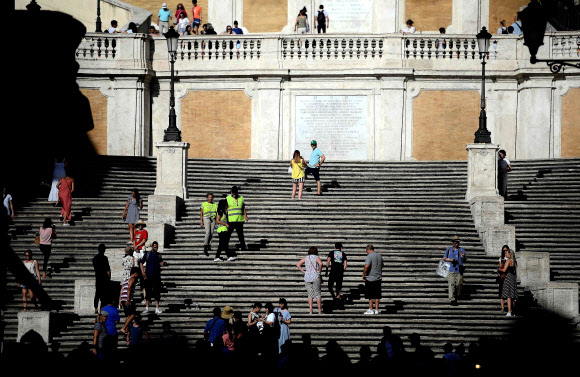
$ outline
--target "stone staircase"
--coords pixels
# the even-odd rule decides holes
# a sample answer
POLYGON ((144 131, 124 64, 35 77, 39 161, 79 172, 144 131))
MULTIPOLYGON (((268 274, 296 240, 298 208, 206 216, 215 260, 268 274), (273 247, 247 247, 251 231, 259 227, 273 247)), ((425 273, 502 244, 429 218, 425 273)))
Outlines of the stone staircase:
POLYGON ((508 188, 509 199, 506 203, 506 223, 516 226, 517 251, 550 252, 550 261, 552 280, 580 283, 580 159, 564 159, 562 160, 548 160, 514 161, 512 165, 513 171, 509 173, 508 188))
MULTIPOLYGON (((495 280, 497 257, 486 256, 473 223, 469 207, 464 199, 467 175, 465 162, 346 163, 326 162, 322 173, 323 197, 315 196, 315 183, 308 179, 302 200, 290 200, 291 181, 286 162, 204 160, 189 160, 189 194, 175 228, 175 235, 163 255, 169 265, 162 272, 166 292, 162 296, 162 315, 149 315, 153 336, 160 331, 161 321, 170 321, 177 332, 193 343, 200 338, 213 307, 231 305, 246 316, 253 302, 277 302, 280 297, 286 297, 292 317, 291 338, 298 341, 304 333, 312 334, 313 344, 321 349, 328 340, 335 339, 354 360, 362 345, 376 346, 386 324, 409 345, 408 336, 415 331, 422 336, 422 343, 441 355, 444 342, 469 344, 482 336, 507 334, 514 320, 500 313, 495 280), (217 198, 228 192, 232 185, 238 185, 247 203, 249 222, 244 226, 249 251, 238 251, 239 261, 217 263, 203 254, 203 230, 199 225, 199 207, 207 192, 213 192, 217 198), (310 246, 318 246, 322 260, 338 241, 342 242, 349 259, 343 289, 346 300, 343 308, 335 307, 323 285, 324 316, 309 316, 302 276, 295 266, 310 246), (447 303, 447 281, 434 275, 436 266, 453 235, 460 235, 469 258, 465 275, 464 298, 456 308, 447 303), (361 278, 365 256, 365 246, 370 243, 385 259, 381 315, 362 316, 368 305, 363 295, 361 278)), ((88 169, 94 178, 78 188, 73 204, 75 227, 59 228, 51 259, 56 273, 42 285, 55 301, 57 310, 53 340, 59 343, 61 352, 68 352, 84 341, 91 341, 93 317, 73 314, 74 279, 93 277, 91 260, 99 243, 121 248, 128 239, 128 231, 120 216, 131 189, 135 186, 145 196, 153 193, 155 182, 155 159, 101 157, 88 169)), ((37 249, 33 243, 34 233, 47 215, 56 221, 61 210, 38 198, 18 207, 12 234, 12 246, 20 256, 26 248, 37 249)), ((4 315, 6 341, 16 338, 16 313, 22 306, 15 281, 9 276, 9 300, 4 315)), ((235 233, 229 247, 235 247, 237 240, 235 233)), ((40 261, 42 256, 37 251, 35 257, 40 261)), ((212 248, 217 248, 217 235, 212 248)), ((147 218, 146 205, 142 217, 147 218)))

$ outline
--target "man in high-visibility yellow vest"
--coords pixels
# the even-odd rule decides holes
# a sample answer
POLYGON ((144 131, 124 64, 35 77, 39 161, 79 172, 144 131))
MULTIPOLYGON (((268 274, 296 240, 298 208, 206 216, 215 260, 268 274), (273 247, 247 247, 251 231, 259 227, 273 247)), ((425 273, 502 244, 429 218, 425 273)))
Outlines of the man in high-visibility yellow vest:
POLYGON ((230 237, 234 230, 235 230, 238 236, 241 250, 246 250, 245 237, 244 239, 243 226, 245 221, 248 221, 247 213, 243 197, 238 194, 238 190, 237 186, 233 186, 231 190, 231 195, 227 196, 227 200, 228 208, 227 210, 229 227, 229 231, 230 237))
POLYGON ((211 248, 210 243, 212 239, 214 229, 216 224, 217 208, 217 204, 213 202, 213 194, 208 192, 207 197, 207 201, 203 203, 200 208, 200 225, 202 228, 205 227, 204 252, 206 256, 209 256, 208 252, 211 248))

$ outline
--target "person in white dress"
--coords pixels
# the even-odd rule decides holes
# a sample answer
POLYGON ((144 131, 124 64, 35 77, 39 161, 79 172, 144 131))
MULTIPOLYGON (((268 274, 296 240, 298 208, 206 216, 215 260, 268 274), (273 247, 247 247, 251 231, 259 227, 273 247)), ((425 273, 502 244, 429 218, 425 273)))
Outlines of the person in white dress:
POLYGON ((61 179, 66 176, 66 171, 65 169, 66 165, 66 161, 64 157, 55 158, 52 181, 51 190, 49 194, 48 201, 52 202, 56 202, 55 207, 59 201, 58 195, 59 191, 56 186, 61 179))

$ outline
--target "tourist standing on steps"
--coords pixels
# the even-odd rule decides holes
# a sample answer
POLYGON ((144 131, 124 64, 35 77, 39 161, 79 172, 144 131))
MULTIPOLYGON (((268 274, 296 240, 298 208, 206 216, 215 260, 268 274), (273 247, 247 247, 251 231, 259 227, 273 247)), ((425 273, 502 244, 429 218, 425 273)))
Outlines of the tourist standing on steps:
POLYGON ((502 312, 505 312, 505 301, 502 297, 503 291, 503 285, 505 280, 506 274, 505 272, 501 272, 504 266, 507 261, 507 254, 509 251, 509 245, 503 245, 499 260, 498 269, 498 274, 497 279, 499 287, 499 294, 501 309, 502 312))
POLYGON ((306 34, 308 30, 308 20, 306 15, 305 8, 301 10, 296 20, 295 25, 295 31, 299 34, 306 34))
POLYGON ((50 277, 50 274, 47 275, 47 271, 48 263, 50 257, 52 245, 52 241, 56 238, 56 234, 55 227, 51 219, 47 217, 44 221, 42 225, 39 230, 39 248, 43 255, 44 256, 43 269, 42 268, 43 273, 42 278, 45 279, 50 277))
POLYGON ((280 322, 280 332, 278 342, 278 350, 280 354, 282 351, 282 347, 290 338, 290 333, 289 326, 291 323, 291 316, 288 310, 287 300, 284 298, 280 298, 279 303, 279 307, 274 310, 275 313, 277 313, 279 324, 280 322))
POLYGON ((333 299, 341 299, 341 294, 344 272, 347 267, 347 259, 346 255, 342 250, 342 243, 338 242, 339 243, 335 243, 335 249, 328 254, 326 264, 326 269, 325 276, 329 276, 328 269, 331 265, 330 276, 328 282, 328 289, 333 299), (335 295, 334 288, 334 284, 336 284, 336 293, 335 295))
POLYGON ((105 350, 106 342, 104 341, 107 335, 108 335, 107 330, 105 323, 107 320, 108 312, 104 311, 98 315, 97 320, 94 327, 94 331, 93 344, 94 348, 93 351, 96 356, 98 360, 103 360, 103 355, 105 350))
POLYGON ((135 229, 135 225, 140 217, 140 211, 143 207, 143 201, 139 193, 138 189, 133 189, 127 200, 126 206, 125 206, 122 217, 128 225, 130 236, 130 241, 134 241, 135 229))
POLYGON ((158 20, 159 30, 161 35, 168 32, 169 30, 169 24, 172 18, 171 12, 168 8, 166 3, 163 3, 161 8, 158 13, 158 20))
POLYGON ((463 274, 464 264, 466 260, 465 250, 459 246, 460 244, 460 239, 458 236, 454 236, 452 240, 453 246, 448 248, 445 253, 443 260, 451 263, 450 264, 448 276, 448 298, 452 306, 453 305, 457 305, 457 300, 459 297, 461 292, 463 281, 463 274))
POLYGON ((499 195, 504 197, 504 199, 507 199, 507 191, 508 177, 508 173, 512 171, 511 163, 506 157, 506 151, 502 149, 498 153, 499 158, 498 163, 498 187, 499 195))
POLYGON ((214 197, 213 193, 207 193, 206 198, 207 200, 201 204, 200 209, 200 227, 205 228, 204 249, 204 254, 208 257, 208 252, 211 248, 210 244, 213 237, 214 227, 215 229, 216 224, 217 208, 217 204, 212 201, 214 197))
POLYGON ((137 230, 134 235, 134 238, 133 243, 135 251, 141 251, 143 247, 148 240, 148 234, 147 230, 143 229, 146 227, 146 223, 141 219, 140 219, 135 223, 135 228, 136 226, 137 230))
POLYGON ((293 159, 289 162, 292 169, 292 180, 293 184, 292 195, 292 199, 296 198, 295 197, 297 187, 298 185, 299 191, 298 198, 301 199, 302 195, 305 177, 305 167, 307 166, 299 151, 295 150, 293 155, 293 159))
POLYGON ((417 29, 413 26, 414 22, 410 19, 409 18, 406 22, 406 27, 400 30, 401 33, 406 34, 414 34, 416 30, 417 29))
POLYGON ((321 292, 321 286, 322 280, 321 276, 322 262, 318 255, 317 247, 310 247, 308 251, 308 255, 299 261, 296 266, 304 275, 305 285, 308 293, 309 313, 311 316, 313 313, 313 300, 317 299, 318 313, 322 315, 321 292), (306 270, 301 267, 304 265, 306 270))
POLYGON ((148 314, 150 301, 154 299, 156 303, 155 313, 158 314, 163 313, 159 306, 161 294, 160 292, 162 284, 161 281, 161 266, 167 266, 167 263, 163 261, 162 257, 158 252, 158 242, 154 241, 151 245, 151 250, 146 252, 140 263, 141 270, 145 284, 146 302, 146 307, 142 314, 148 314))
POLYGON ((95 314, 99 313, 99 300, 102 306, 107 300, 108 291, 110 287, 111 271, 108 259, 105 255, 106 248, 104 244, 99 244, 98 249, 98 253, 92 260, 93 267, 95 274, 95 287, 94 306, 95 314))
POLYGON ((320 174, 320 168, 325 160, 325 155, 317 148, 317 144, 316 140, 311 140, 311 146, 312 150, 308 164, 305 171, 306 176, 309 174, 311 174, 317 183, 317 195, 322 195, 321 187, 320 174))
POLYGON ((118 309, 112 305, 112 296, 108 294, 106 304, 102 309, 102 312, 108 312, 107 320, 105 321, 105 325, 107 328, 107 336, 105 337, 105 341, 108 347, 112 350, 116 350, 118 341, 118 332, 116 327, 120 320, 118 309))
MULTIPOLYGON (((32 251, 28 249, 25 253, 25 258, 24 265, 29 272, 34 278, 38 280, 38 284, 41 285, 42 283, 38 266, 38 262, 32 258, 32 251)), ((21 283, 18 284, 22 291, 23 305, 23 311, 27 311, 27 296, 28 294, 35 307, 35 311, 38 311, 38 306, 37 301, 32 289, 21 283)))
POLYGON ((243 229, 244 222, 248 220, 247 212, 243 197, 238 194, 238 186, 233 186, 231 190, 231 195, 227 196, 227 206, 228 228, 230 237, 234 230, 236 231, 240 244, 240 248, 243 252, 247 249, 243 229))
POLYGON ((217 230, 219 241, 218 247, 216 251, 214 262, 219 262, 223 261, 220 256, 222 252, 225 252, 229 261, 235 261, 237 258, 235 250, 230 250, 229 247, 230 232, 229 227, 227 210, 228 210, 227 200, 223 199, 219 202, 217 209, 217 217, 216 222, 218 227, 217 230))
POLYGON ((502 290, 502 300, 507 300, 508 306, 508 311, 507 316, 512 316, 512 310, 514 305, 514 301, 518 298, 517 291, 516 275, 517 263, 514 251, 510 249, 506 253, 506 262, 502 268, 497 270, 501 273, 505 273, 505 278, 502 290))
POLYGON ((367 256, 365 260, 365 264, 362 276, 363 281, 365 281, 365 296, 369 301, 369 309, 364 314, 368 315, 379 314, 379 310, 380 300, 382 296, 381 288, 382 280, 383 258, 379 253, 374 251, 374 246, 369 244, 366 248, 367 256), (373 308, 373 303, 374 305, 374 311, 373 308))
POLYGON ((57 188, 59 191, 59 200, 62 204, 61 215, 63 222, 63 226, 70 226, 71 217, 72 198, 72 194, 74 191, 74 179, 65 175, 57 184, 57 188))
POLYGON ((316 27, 319 35, 321 32, 326 33, 326 31, 329 27, 329 17, 327 11, 324 10, 324 6, 320 4, 316 19, 315 20, 315 29, 316 27))
POLYGON ((247 320, 248 338, 246 343, 251 355, 255 355, 257 353, 257 349, 259 342, 260 333, 263 327, 259 313, 262 307, 261 303, 255 303, 252 308, 251 312, 249 312, 247 320))
POLYGON ((219 338, 220 338, 224 335, 226 331, 225 322, 221 317, 221 312, 220 308, 216 307, 213 310, 213 318, 207 322, 204 331, 204 339, 213 345, 214 341, 219 338))

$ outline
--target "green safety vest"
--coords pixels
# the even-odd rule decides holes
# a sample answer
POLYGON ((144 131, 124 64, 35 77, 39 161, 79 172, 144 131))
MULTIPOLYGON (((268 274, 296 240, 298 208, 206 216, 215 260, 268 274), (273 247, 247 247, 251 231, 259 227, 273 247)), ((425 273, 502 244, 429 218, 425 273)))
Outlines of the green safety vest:
POLYGON ((231 196, 227 196, 228 210, 227 209, 228 222, 244 222, 245 220, 243 209, 243 196, 238 196, 237 204, 235 199, 231 196))
MULTIPOLYGON (((217 230, 217 233, 225 232, 228 231, 228 227, 224 225, 218 224, 217 230)), ((221 216, 220 221, 223 222, 227 223, 228 221, 226 212, 221 216)))
POLYGON ((215 203, 204 202, 203 204, 202 202, 203 213, 203 217, 207 217, 216 218, 217 214, 217 204, 215 203))

